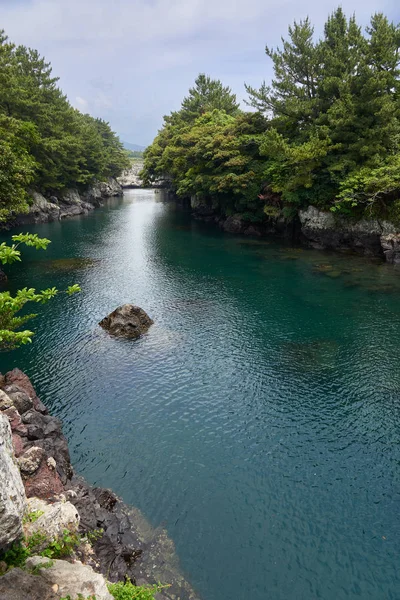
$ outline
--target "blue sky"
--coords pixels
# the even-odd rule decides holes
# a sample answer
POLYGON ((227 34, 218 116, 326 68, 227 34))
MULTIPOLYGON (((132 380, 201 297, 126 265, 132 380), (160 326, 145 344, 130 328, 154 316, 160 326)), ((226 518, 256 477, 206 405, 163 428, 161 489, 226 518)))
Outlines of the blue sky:
MULTIPOLYGON (((229 85, 241 101, 245 98, 244 81, 255 86, 271 77, 271 66, 264 52, 265 44, 275 46, 286 33, 288 24, 309 15, 318 33, 329 13, 338 5, 337 1, 323 0, 185 0, 0 0, 0 24, 12 41, 34 47, 52 63, 54 74, 60 77, 60 85, 74 106, 85 112, 107 119, 123 140, 144 145, 150 143, 162 123, 162 116, 177 108, 199 72, 205 72, 229 85)), ((380 10, 396 22, 400 22, 400 5, 396 0, 344 0, 340 3, 348 15, 355 12, 360 23, 366 24, 371 14, 380 10)))

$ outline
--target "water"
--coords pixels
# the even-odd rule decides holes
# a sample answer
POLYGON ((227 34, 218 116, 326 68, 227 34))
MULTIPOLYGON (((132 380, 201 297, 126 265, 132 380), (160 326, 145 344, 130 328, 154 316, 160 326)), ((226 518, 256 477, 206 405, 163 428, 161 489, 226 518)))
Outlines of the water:
POLYGON ((113 487, 127 502, 139 507, 154 525, 165 524, 177 547, 183 569, 204 600, 283 600, 400 599, 399 551, 400 547, 400 468, 399 464, 400 418, 400 272, 383 264, 226 235, 194 220, 152 191, 130 191, 120 200, 83 218, 29 228, 53 240, 46 254, 27 250, 25 263, 12 269, 12 285, 63 286, 78 282, 84 292, 68 301, 62 296, 43 309, 35 324, 39 331, 32 345, 1 357, 1 371, 17 366, 28 372, 49 408, 63 419, 75 469, 96 484, 113 487), (137 342, 112 339, 96 325, 102 317, 123 302, 135 302, 144 308, 156 322, 147 335, 137 342))

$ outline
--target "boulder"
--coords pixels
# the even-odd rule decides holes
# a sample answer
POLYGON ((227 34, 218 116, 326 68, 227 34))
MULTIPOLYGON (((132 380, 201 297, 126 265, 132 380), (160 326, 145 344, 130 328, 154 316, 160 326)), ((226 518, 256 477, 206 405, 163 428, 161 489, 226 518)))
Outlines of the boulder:
POLYGON ((22 532, 22 520, 26 510, 26 498, 23 484, 20 473, 15 460, 12 443, 11 428, 7 417, 0 413, 0 548, 4 548, 21 536, 22 532))
POLYGON ((28 376, 19 369, 15 368, 11 371, 5 374, 5 386, 13 385, 17 386, 20 391, 24 391, 32 400, 34 409, 44 414, 48 412, 46 408, 40 400, 37 395, 28 376))
POLYGON ((34 534, 39 533, 45 534, 46 538, 42 547, 37 546, 35 551, 39 552, 47 546, 49 541, 55 541, 61 538, 65 530, 72 532, 77 532, 79 527, 80 519, 77 509, 68 501, 58 501, 50 504, 38 498, 30 498, 28 501, 28 514, 36 513, 41 515, 33 522, 29 522, 24 525, 25 536, 30 537, 34 534))
POLYGON ((22 389, 20 389, 17 385, 11 384, 13 385, 5 385, 4 391, 12 401, 13 404, 20 414, 22 415, 33 407, 33 402, 29 395, 22 389))
POLYGON ((243 233, 244 229, 246 228, 241 216, 239 215, 235 215, 229 217, 224 221, 222 226, 224 230, 225 231, 229 233, 243 233))
POLYGON ((44 451, 41 447, 33 446, 18 458, 18 465, 21 472, 26 475, 30 475, 37 471, 41 463, 44 456, 44 451))
POLYGON ((393 264, 400 264, 400 233, 390 233, 386 235, 382 235, 380 239, 382 248, 387 262, 393 264))
POLYGON ((144 310, 137 306, 130 304, 124 304, 116 309, 106 317, 99 322, 100 326, 111 334, 119 337, 132 338, 137 338, 148 330, 153 323, 153 321, 144 310))
POLYGON ((0 411, 2 411, 13 407, 14 405, 12 400, 4 391, 0 389, 0 411))
POLYGON ((28 569, 35 569, 38 573, 39 577, 52 586, 57 586, 57 592, 62 597, 70 596, 71 600, 77 600, 82 597, 86 598, 93 595, 97 600, 114 600, 107 588, 107 584, 103 576, 95 572, 91 567, 84 565, 78 561, 72 563, 61 560, 51 560, 38 556, 28 558, 26 565, 28 569), (44 565, 41 569, 40 565, 44 565))
POLYGON ((53 590, 52 585, 40 577, 31 574, 19 568, 15 568, 0 577, 0 600, 59 600, 60 596, 53 590))
POLYGON ((53 467, 49 466, 46 461, 43 461, 38 469, 35 473, 25 480, 25 490, 28 498, 37 497, 47 500, 51 500, 57 497, 64 491, 64 487, 58 474, 53 467))

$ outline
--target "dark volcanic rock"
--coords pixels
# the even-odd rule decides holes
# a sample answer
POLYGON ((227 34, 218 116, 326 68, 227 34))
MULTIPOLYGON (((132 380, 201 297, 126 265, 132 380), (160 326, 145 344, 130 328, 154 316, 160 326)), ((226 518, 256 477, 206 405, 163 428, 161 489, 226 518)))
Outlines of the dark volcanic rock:
POLYGON ((25 490, 27 498, 36 497, 45 500, 52 500, 64 492, 64 487, 58 474, 58 473, 45 462, 42 462, 42 464, 34 474, 24 480, 25 490))
POLYGON ((125 304, 115 310, 99 322, 100 326, 111 334, 119 337, 132 338, 137 338, 148 330, 153 321, 142 308, 129 304, 125 304))
POLYGON ((4 388, 4 391, 9 397, 12 400, 13 404, 20 414, 22 415, 33 407, 33 401, 26 392, 15 385, 9 385, 4 388))
POLYGON ((24 391, 31 399, 33 403, 35 410, 44 414, 48 412, 46 408, 40 400, 37 395, 35 390, 32 385, 27 375, 23 373, 20 369, 16 368, 4 375, 5 386, 13 385, 17 386, 19 390, 24 391))

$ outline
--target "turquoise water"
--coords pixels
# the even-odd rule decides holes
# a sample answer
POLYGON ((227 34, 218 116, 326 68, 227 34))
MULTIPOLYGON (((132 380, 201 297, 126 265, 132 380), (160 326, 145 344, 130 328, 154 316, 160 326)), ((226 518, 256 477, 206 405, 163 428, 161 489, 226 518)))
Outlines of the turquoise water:
POLYGON ((93 483, 114 488, 129 503, 139 506, 154 525, 165 524, 177 547, 183 569, 204 600, 283 600, 400 599, 399 551, 400 547, 400 343, 400 272, 389 266, 361 259, 323 253, 222 234, 217 229, 196 222, 151 191, 134 190, 87 217, 29 228, 53 240, 47 253, 25 252, 26 262, 12 270, 12 287, 80 284, 84 292, 67 302, 61 297, 43 309, 35 324, 40 330, 31 346, 0 357, 2 371, 17 365, 28 372, 52 412, 63 418, 75 468, 93 483), (123 302, 139 303, 156 322, 147 335, 137 342, 112 339, 96 325, 103 316, 123 302))

